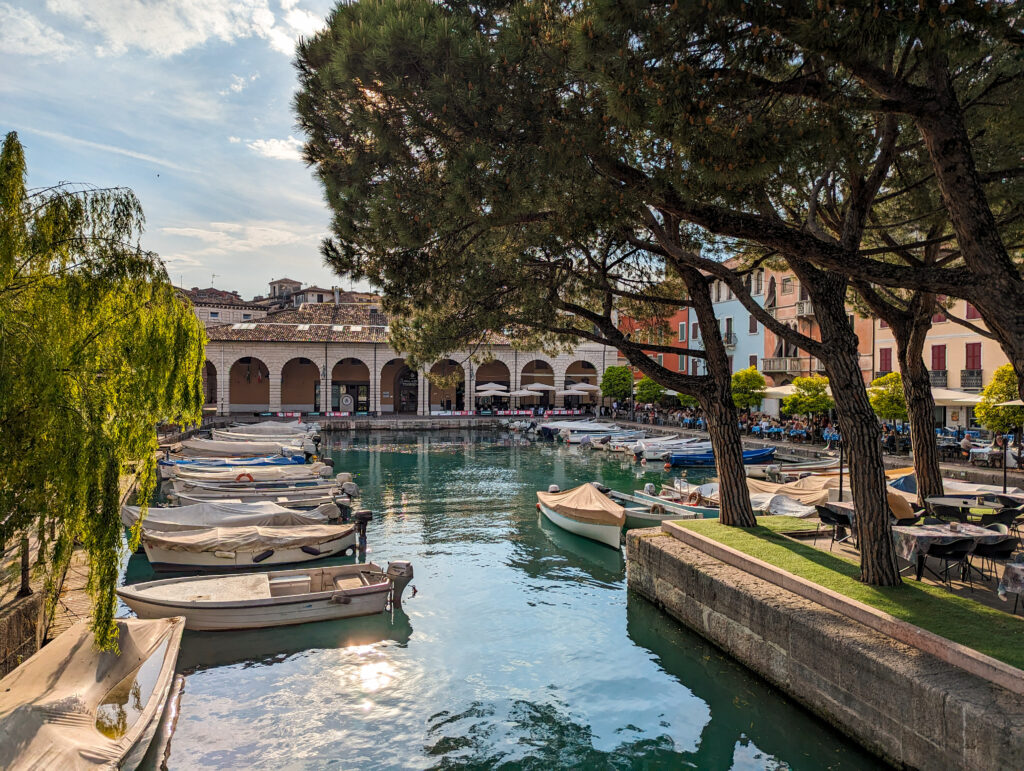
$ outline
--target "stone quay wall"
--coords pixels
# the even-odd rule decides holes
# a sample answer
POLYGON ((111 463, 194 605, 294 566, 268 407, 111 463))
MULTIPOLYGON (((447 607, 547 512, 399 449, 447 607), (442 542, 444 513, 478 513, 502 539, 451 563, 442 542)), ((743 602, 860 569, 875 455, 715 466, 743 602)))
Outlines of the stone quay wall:
POLYGON ((874 630, 843 615, 729 565, 656 529, 630 531, 627 536, 628 585, 884 760, 903 769, 1024 769, 1024 697, 874 630))

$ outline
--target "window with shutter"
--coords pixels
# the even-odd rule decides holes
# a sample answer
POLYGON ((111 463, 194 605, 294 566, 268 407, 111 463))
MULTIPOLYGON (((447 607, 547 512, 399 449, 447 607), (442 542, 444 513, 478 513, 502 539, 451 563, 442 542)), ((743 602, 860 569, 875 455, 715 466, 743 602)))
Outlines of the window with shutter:
POLYGON ((931 348, 931 370, 936 371, 942 371, 946 370, 946 345, 933 345, 931 348))

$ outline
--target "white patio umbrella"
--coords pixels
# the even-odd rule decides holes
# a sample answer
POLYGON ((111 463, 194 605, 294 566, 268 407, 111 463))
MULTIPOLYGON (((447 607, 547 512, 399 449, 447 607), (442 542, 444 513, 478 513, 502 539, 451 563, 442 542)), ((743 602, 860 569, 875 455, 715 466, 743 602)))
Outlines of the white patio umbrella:
POLYGON ((477 392, 476 396, 481 397, 505 397, 509 395, 506 391, 492 390, 487 390, 485 391, 477 392))
POLYGON ((490 382, 483 384, 478 384, 476 388, 477 391, 491 390, 495 390, 506 391, 509 387, 504 385, 496 383, 490 382))
MULTIPOLYGON (((793 395, 796 391, 796 387, 792 384, 787 385, 767 388, 764 394, 764 398, 769 399, 782 399, 793 395)), ((832 394, 830 386, 826 386, 826 393, 830 395, 832 394)))
POLYGON ((1020 407, 1024 406, 1024 401, 1017 399, 1004 402, 998 403, 994 406, 1005 407, 1016 406, 1020 407))
POLYGON ((519 397, 523 397, 538 396, 539 394, 537 391, 522 389, 513 391, 507 393, 508 396, 519 397))
POLYGON ((586 396, 590 394, 586 391, 582 391, 571 388, 570 389, 560 390, 555 391, 555 395, 560 396, 586 396))
POLYGON ((533 391, 555 391, 556 389, 554 386, 546 384, 540 383, 532 383, 523 387, 533 391))
POLYGON ((576 390, 595 391, 600 390, 600 387, 596 385, 587 383, 578 383, 576 384, 572 384, 571 387, 576 390))

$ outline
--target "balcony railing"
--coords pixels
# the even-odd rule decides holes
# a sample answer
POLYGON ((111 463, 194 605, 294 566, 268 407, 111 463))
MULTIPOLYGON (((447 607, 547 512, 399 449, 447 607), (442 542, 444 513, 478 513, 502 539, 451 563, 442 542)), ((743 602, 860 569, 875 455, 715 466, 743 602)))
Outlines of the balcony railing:
POLYGON ((965 369, 961 371, 961 388, 967 390, 980 390, 983 386, 983 371, 979 369, 965 369))
POLYGON ((929 373, 931 387, 947 387, 948 378, 947 377, 947 370, 931 370, 929 373))
POLYGON ((812 317, 815 315, 812 302, 808 300, 801 300, 796 303, 796 315, 799 317, 812 317))
POLYGON ((765 372, 800 372, 802 368, 800 358, 796 357, 777 357, 773 358, 763 358, 762 369, 765 372))
POLYGON ((777 314, 778 308, 774 307, 766 307, 765 309, 768 314, 773 318, 777 318, 777 314))
POLYGON ((822 373, 826 371, 826 367, 824 362, 817 358, 812 358, 811 363, 811 371, 818 373, 822 373))
POLYGON ((737 337, 735 333, 731 332, 725 332, 722 336, 723 343, 726 348, 734 348, 737 343, 737 337))

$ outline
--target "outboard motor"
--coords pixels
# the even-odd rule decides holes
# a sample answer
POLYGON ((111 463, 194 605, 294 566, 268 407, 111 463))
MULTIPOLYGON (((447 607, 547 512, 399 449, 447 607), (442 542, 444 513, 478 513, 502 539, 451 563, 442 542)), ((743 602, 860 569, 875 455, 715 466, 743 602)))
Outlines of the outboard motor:
POLYGON ((368 523, 373 519, 371 510, 358 510, 353 516, 354 521, 357 533, 357 539, 359 550, 366 550, 367 538, 366 533, 368 523))
POLYGON ((551 484, 548 489, 548 493, 559 493, 560 489, 558 485, 556 484, 551 484))
POLYGON ((591 437, 587 435, 584 435, 580 440, 580 444, 583 445, 587 445, 591 444, 591 437))
POLYGON ((351 505, 347 502, 339 498, 335 498, 333 501, 339 512, 338 519, 341 523, 346 524, 351 521, 352 509, 351 505))
POLYGON ((357 484, 351 481, 344 481, 341 485, 341 491, 351 499, 356 499, 360 497, 360 489, 357 484))
POLYGON ((391 597, 393 606, 397 607, 401 605, 402 594, 406 586, 410 583, 413 578, 413 568, 410 562, 402 560, 387 563, 386 574, 392 584, 391 597))
POLYGON ((321 461, 323 467, 320 472, 320 476, 327 478, 331 477, 334 467, 334 463, 333 459, 329 458, 322 458, 321 461))
POLYGON ((597 490, 603 494, 607 495, 611 490, 610 488, 597 481, 592 481, 591 483, 597 490))
POLYGON ((643 490, 645 494, 653 496, 656 495, 656 488, 653 483, 647 482, 644 486, 643 490))

